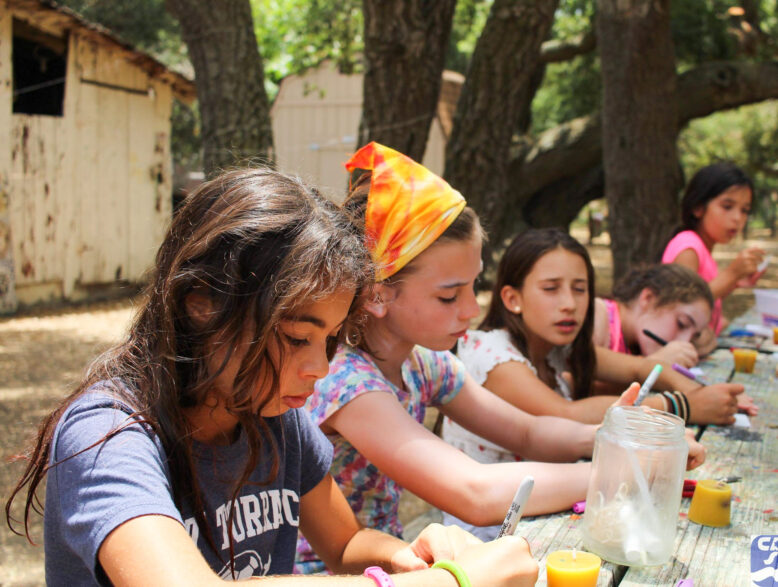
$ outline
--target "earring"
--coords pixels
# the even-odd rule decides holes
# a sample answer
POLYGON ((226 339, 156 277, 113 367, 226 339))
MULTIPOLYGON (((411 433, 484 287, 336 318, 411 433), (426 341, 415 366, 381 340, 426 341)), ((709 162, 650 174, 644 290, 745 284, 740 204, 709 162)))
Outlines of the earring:
POLYGON ((519 314, 521 311, 521 310, 520 306, 516 305, 518 306, 514 306, 513 311, 515 314, 519 314))

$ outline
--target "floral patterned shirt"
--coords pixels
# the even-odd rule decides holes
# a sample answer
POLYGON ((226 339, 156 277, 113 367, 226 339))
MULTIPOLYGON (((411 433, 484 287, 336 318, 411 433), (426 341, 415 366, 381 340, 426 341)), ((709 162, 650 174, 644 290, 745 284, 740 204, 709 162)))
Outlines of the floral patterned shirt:
MULTIPOLYGON (((314 422, 319 425, 351 400, 367 392, 381 391, 394 395, 412 417, 421 424, 424 420, 426 407, 445 404, 455 397, 464 384, 465 370, 461 362, 450 352, 437 352, 416 346, 402 366, 402 377, 406 388, 400 389, 386 378, 368 353, 350 346, 341 346, 330 363, 329 375, 317 383, 315 392, 306 405, 314 422)), ((330 471, 349 502, 359 521, 365 526, 401 536, 403 531, 397 514, 402 487, 380 471, 343 437, 337 434, 328 435, 334 446, 334 457, 330 471)), ((300 537, 296 570, 308 573, 325 569, 302 537, 300 537)))

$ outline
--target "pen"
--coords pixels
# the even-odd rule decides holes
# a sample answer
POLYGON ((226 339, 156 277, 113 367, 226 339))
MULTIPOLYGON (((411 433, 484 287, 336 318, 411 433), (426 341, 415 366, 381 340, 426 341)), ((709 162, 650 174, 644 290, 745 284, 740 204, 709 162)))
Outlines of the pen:
POLYGON ((534 478, 531 476, 526 476, 520 484, 513 499, 499 533, 498 538, 513 534, 519 521, 524 507, 534 486, 534 478))
POLYGON ((690 370, 676 363, 673 363, 672 368, 683 375, 701 385, 705 386, 707 384, 702 378, 697 376, 690 370))
POLYGON ((647 336, 659 344, 663 346, 667 345, 668 343, 667 341, 655 334, 651 331, 647 329, 643 329, 642 332, 647 336))
POLYGON ((662 365, 656 364, 641 387, 637 397, 633 405, 635 406, 639 406, 645 398, 653 386, 662 370, 662 365))

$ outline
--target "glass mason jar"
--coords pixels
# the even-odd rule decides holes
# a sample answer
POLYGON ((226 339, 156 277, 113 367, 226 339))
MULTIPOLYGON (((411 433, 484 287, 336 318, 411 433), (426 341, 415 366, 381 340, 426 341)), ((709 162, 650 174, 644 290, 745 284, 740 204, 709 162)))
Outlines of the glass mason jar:
POLYGON ((673 551, 688 450, 684 434, 685 427, 682 418, 661 411, 630 406, 610 408, 596 434, 592 465, 582 529, 584 543, 588 550, 611 562, 631 566, 647 566, 663 564, 668 561, 673 551))

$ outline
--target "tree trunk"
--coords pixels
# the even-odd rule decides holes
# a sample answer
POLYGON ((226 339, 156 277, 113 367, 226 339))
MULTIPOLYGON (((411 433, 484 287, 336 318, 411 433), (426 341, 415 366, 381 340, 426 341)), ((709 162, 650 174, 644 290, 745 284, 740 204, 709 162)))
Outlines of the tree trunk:
MULTIPOLYGON (((513 138, 520 125, 525 124, 533 96, 532 85, 538 83, 541 48, 549 33, 559 0, 495 0, 475 49, 458 104, 451 136, 447 144, 445 178, 463 194, 480 215, 490 233, 503 235, 519 211, 510 207, 512 186, 508 174, 513 138)), ((484 257, 488 264, 491 260, 491 250, 485 246, 484 257)), ((492 239, 493 246, 499 243, 492 239)))
POLYGON ((362 119, 360 123, 358 144, 363 145, 373 140, 394 148, 418 161, 423 159, 431 122, 436 112, 440 89, 446 49, 451 30, 456 0, 363 0, 365 64, 362 119))
POLYGON ((670 26, 670 0, 598 0, 597 32, 603 81, 602 133, 603 165, 605 173, 605 192, 609 207, 609 223, 615 280, 620 278, 635 264, 655 262, 678 219, 677 197, 680 181, 676 143, 678 128, 678 115, 674 50, 670 26))
POLYGON ((273 138, 269 112, 269 102, 264 86, 264 70, 255 35, 249 0, 222 0, 215 2, 204 0, 166 0, 168 9, 180 21, 182 33, 195 71, 197 92, 202 124, 204 170, 209 175, 250 158, 270 162, 273 138))

